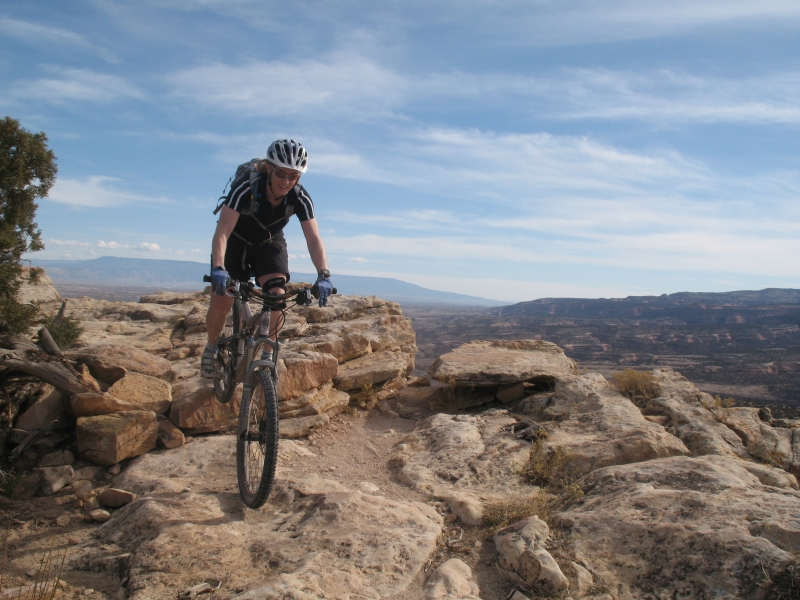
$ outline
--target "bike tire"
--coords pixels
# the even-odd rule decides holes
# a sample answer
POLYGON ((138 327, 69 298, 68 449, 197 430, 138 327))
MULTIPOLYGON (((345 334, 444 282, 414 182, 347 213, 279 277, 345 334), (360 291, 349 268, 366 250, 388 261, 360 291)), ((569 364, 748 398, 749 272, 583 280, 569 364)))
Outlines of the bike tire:
POLYGON ((272 487, 277 461, 279 437, 279 419, 277 393, 272 375, 267 369, 254 372, 252 393, 248 399, 243 399, 240 409, 239 426, 237 437, 237 475, 240 492, 243 501, 249 508, 258 508, 266 502, 272 487))
MULTIPOLYGON (((227 404, 233 399, 236 386, 234 379, 236 369, 237 337, 235 341, 219 344, 216 359, 217 363, 213 380, 215 396, 220 403, 227 404)), ((232 309, 231 326, 226 325, 220 338, 228 338, 239 335, 242 330, 242 318, 241 299, 235 297, 232 309)))

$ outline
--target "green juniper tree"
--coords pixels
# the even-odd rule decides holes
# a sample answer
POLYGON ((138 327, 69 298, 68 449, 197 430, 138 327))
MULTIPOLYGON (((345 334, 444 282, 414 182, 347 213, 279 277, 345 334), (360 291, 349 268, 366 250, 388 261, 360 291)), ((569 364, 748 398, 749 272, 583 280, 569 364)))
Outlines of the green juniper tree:
POLYGON ((48 148, 46 135, 42 133, 33 134, 21 127, 19 121, 6 116, 0 122, 0 335, 23 332, 29 327, 36 313, 35 307, 21 304, 16 299, 20 283, 18 279, 21 272, 21 257, 25 252, 41 250, 45 247, 41 241, 41 233, 34 219, 37 208, 36 200, 46 196, 53 184, 57 173, 56 158, 52 150, 48 148))

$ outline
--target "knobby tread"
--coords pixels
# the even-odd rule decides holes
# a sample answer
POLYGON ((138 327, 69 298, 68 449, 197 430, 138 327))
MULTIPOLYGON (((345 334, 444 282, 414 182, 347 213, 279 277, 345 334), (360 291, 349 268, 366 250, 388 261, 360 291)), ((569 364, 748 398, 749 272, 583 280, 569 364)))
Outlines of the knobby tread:
POLYGON ((239 425, 237 439, 237 475, 240 492, 243 501, 249 508, 258 508, 266 502, 272 487, 277 461, 279 433, 279 420, 277 394, 271 373, 266 370, 258 370, 253 375, 253 390, 249 399, 243 399, 240 409, 239 425), (256 443, 247 440, 247 433, 250 429, 251 411, 259 411, 262 401, 264 415, 262 433, 259 449, 263 456, 262 464, 256 464, 261 459, 252 452, 250 446, 256 443), (260 473, 260 480, 256 483, 250 480, 247 473, 260 473))

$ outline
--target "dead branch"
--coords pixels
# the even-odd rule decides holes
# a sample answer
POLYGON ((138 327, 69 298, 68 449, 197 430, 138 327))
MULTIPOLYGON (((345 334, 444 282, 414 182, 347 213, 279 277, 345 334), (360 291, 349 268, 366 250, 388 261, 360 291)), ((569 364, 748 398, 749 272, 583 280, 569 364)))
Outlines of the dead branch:
POLYGON ((45 355, 34 355, 30 359, 24 351, 18 351, 0 350, 0 366, 24 372, 39 378, 50 384, 68 397, 74 394, 99 391, 94 387, 87 384, 69 363, 64 360, 54 359, 45 355))
POLYGON ((42 346, 47 353, 56 357, 63 358, 63 354, 46 327, 42 327, 39 331, 39 340, 42 346))

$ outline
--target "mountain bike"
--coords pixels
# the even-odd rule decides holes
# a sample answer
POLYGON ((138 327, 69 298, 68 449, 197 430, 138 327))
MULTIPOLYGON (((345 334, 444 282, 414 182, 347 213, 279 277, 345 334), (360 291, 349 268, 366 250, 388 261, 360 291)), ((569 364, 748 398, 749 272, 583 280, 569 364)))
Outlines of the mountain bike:
MULTIPOLYGON (((265 293, 257 289, 255 283, 234 281, 227 293, 234 298, 231 323, 226 325, 219 340, 213 380, 216 399, 222 403, 229 403, 233 397, 238 383, 243 383, 236 442, 237 479, 242 500, 248 507, 257 508, 265 503, 272 486, 277 460, 279 435, 278 388, 278 362, 280 343, 269 338, 271 311, 280 311, 281 315, 273 333, 279 331, 285 319, 285 310, 295 305, 307 306, 314 302, 310 287, 283 294, 265 293), (262 305, 261 310, 254 313, 249 305, 251 301, 262 305)), ((205 275, 203 281, 210 282, 212 277, 205 275)))

